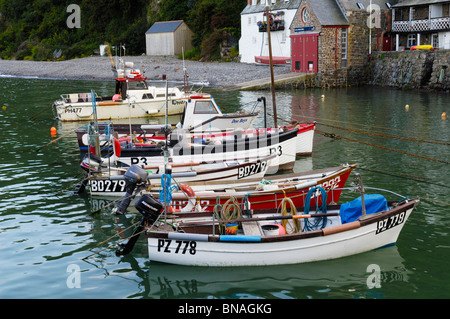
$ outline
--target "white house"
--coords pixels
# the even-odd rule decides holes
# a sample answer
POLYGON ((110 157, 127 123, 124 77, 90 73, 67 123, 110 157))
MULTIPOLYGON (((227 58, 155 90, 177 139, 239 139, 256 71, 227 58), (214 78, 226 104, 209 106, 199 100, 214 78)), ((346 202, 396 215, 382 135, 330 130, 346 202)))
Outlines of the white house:
POLYGON ((248 0, 247 5, 241 13, 241 37, 239 41, 239 50, 242 63, 264 63, 269 55, 267 25, 265 25, 266 21, 266 8, 269 4, 270 11, 272 54, 275 63, 290 63, 291 53, 291 49, 290 32, 289 28, 301 3, 301 0, 248 0))
POLYGON ((417 45, 426 44, 437 48, 446 49, 450 49, 450 0, 404 0, 392 6, 392 31, 396 34, 395 45, 397 51, 417 45))
POLYGON ((192 42, 193 32, 184 21, 180 20, 175 21, 159 22, 154 23, 146 32, 146 55, 177 55, 182 53, 183 47, 185 52, 192 49, 192 42))

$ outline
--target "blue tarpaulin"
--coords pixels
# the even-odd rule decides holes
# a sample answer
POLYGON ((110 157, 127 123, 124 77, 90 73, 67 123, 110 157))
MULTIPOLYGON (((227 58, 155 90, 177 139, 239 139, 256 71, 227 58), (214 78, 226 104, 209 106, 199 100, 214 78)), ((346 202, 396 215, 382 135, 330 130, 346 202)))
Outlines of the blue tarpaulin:
MULTIPOLYGON (((360 197, 350 202, 341 205, 340 211, 340 215, 342 224, 349 223, 354 221, 358 219, 362 214, 362 204, 361 197, 360 197)), ((366 214, 371 214, 383 211, 388 210, 387 200, 384 196, 377 194, 368 194, 364 196, 365 206, 366 210, 366 214)))

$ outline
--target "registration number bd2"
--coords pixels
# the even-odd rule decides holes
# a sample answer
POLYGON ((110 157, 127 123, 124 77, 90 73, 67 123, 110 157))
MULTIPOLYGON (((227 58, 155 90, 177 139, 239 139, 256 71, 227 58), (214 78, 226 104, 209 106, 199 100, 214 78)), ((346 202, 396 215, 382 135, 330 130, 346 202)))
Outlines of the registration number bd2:
POLYGON ((390 217, 377 222, 377 227, 376 234, 378 234, 401 224, 405 221, 406 212, 401 212, 401 213, 391 216, 390 217))

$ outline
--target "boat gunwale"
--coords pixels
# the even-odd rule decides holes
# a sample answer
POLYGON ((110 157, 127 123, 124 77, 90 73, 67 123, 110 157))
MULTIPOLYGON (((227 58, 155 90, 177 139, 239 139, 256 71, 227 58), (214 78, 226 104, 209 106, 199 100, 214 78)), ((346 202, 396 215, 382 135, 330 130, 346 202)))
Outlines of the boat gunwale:
MULTIPOLYGON (((407 202, 398 206, 393 207, 389 210, 373 214, 373 216, 363 219, 340 225, 327 227, 323 229, 297 233, 291 234, 268 236, 260 236, 260 241, 236 241, 232 240, 228 241, 222 237, 224 235, 217 235, 205 234, 204 238, 209 242, 221 242, 247 244, 252 244, 278 242, 292 241, 317 237, 325 237, 349 231, 360 228, 364 228, 379 221, 380 221, 402 212, 406 212, 416 206, 420 200, 418 199, 411 199, 407 202), (331 228, 335 228, 335 230, 330 230, 331 228), (325 231, 325 233, 324 229, 329 229, 325 231)), ((171 232, 154 230, 150 230, 145 233, 147 238, 167 239, 170 237, 170 233, 180 234, 178 239, 182 240, 182 234, 186 234, 187 240, 191 234, 198 235, 194 233, 187 233, 171 232)), ((239 235, 244 238, 247 235, 239 235)), ((339 207, 341 205, 334 205, 339 207)))

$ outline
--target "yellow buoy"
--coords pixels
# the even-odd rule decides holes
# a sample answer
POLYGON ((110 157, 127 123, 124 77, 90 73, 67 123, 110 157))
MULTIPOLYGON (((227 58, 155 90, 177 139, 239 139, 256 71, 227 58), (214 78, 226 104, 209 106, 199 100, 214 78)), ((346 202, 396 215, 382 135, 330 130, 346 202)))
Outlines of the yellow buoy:
POLYGON ((321 98, 324 99, 325 99, 325 95, 322 95, 321 98))
POLYGON ((406 111, 409 111, 409 105, 406 105, 405 107, 406 111))
POLYGON ((446 118, 446 112, 443 112, 441 116, 444 121, 446 118))
POLYGON ((7 105, 3 105, 2 108, 3 111, 5 111, 7 107, 5 106, 7 105))

